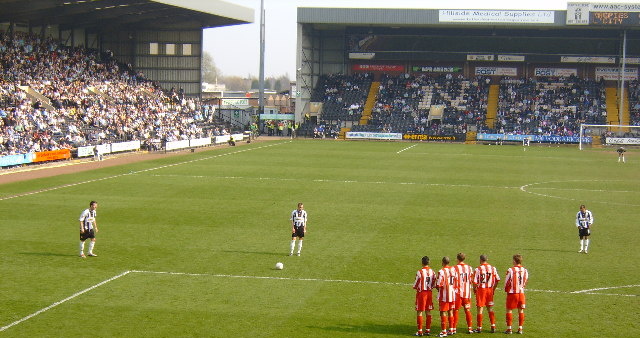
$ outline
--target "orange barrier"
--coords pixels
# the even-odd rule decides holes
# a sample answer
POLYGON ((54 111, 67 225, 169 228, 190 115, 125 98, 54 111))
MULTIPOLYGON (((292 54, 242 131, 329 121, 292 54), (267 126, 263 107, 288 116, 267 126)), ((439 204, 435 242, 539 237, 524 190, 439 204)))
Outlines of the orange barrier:
POLYGON ((33 162, 41 162, 57 160, 64 159, 68 159, 71 157, 71 153, 69 149, 61 149, 59 150, 39 152, 36 152, 35 155, 33 162))

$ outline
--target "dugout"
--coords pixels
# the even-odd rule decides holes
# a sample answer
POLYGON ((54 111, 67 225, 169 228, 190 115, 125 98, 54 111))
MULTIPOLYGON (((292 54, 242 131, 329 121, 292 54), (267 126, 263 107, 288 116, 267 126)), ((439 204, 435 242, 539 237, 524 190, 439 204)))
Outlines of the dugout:
POLYGON ((297 82, 299 90, 296 105, 296 120, 310 112, 312 91, 321 75, 335 73, 351 74, 358 72, 371 72, 377 77, 381 74, 424 73, 436 75, 449 74, 470 77, 481 75, 497 78, 502 77, 576 76, 583 78, 619 81, 620 67, 625 63, 625 80, 637 79, 640 58, 640 4, 625 4, 569 3, 566 10, 383 9, 331 8, 298 8, 297 43, 297 82))
POLYGON ((89 1, 75 0, 0 0, 0 31, 9 32, 26 32, 46 37, 52 37, 71 47, 83 47, 111 53, 118 60, 145 74, 147 78, 157 82, 166 90, 173 88, 189 96, 201 96, 201 86, 202 29, 250 23, 254 21, 254 10, 219 0, 93 0, 89 1))

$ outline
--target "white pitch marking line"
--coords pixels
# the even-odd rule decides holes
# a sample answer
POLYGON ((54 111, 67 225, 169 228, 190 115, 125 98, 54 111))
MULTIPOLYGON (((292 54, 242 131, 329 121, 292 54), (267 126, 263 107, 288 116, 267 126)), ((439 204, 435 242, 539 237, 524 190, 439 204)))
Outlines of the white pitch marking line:
POLYGON ((409 146, 397 152, 397 154, 399 154, 416 146, 418 145, 416 144, 409 146))
POLYGON ((640 284, 635 284, 637 285, 630 285, 611 287, 596 288, 590 289, 582 290, 571 292, 574 293, 589 293, 595 291, 603 290, 607 290, 614 289, 623 288, 640 287, 640 284))
MULTIPOLYGON (((389 285, 409 286, 413 284, 406 283, 354 280, 330 279, 308 278, 277 277, 271 276, 255 276, 241 275, 219 274, 193 273, 177 272, 148 271, 142 270, 128 270, 74 294, 60 301, 54 303, 25 317, 5 326, 0 327, 0 332, 4 331, 51 309, 105 284, 132 273, 154 274, 163 275, 183 276, 206 277, 218 277, 235 278, 258 279, 283 280, 296 281, 308 281, 323 282, 346 283, 389 285)), ((599 293, 593 291, 623 288, 638 287, 639 285, 628 285, 624 286, 597 288, 585 290, 570 291, 526 289, 526 291, 533 292, 576 294, 603 295, 610 296, 636 297, 639 295, 631 294, 621 294, 599 293)))
MULTIPOLYGON (((584 201, 572 198, 551 195, 534 192, 527 189, 527 188, 538 189, 546 189, 543 187, 532 187, 536 185, 547 184, 559 183, 576 182, 583 182, 585 181, 573 180, 568 180, 564 181, 559 181, 539 182, 527 184, 519 187, 519 189, 523 192, 547 198, 552 198, 573 201, 584 201)), ((640 206, 640 205, 624 203, 619 203, 607 201, 606 202, 596 201, 591 201, 594 203, 608 204, 612 205, 633 206, 640 206)), ((592 180, 589 182, 598 182, 607 181, 609 180, 592 180)))
POLYGON ((60 305, 81 295, 90 291, 107 283, 129 274, 132 271, 126 271, 122 273, 110 278, 90 287, 76 293, 64 299, 54 303, 46 307, 31 314, 3 327, 0 327, 0 332, 19 324, 36 316, 60 305))
POLYGON ((292 142, 292 140, 280 143, 272 144, 249 149, 245 149, 227 153, 215 155, 187 161, 174 163, 170 164, 131 172, 90 180, 67 184, 59 186, 13 195, 2 197, 0 197, 0 201, 42 193, 57 190, 64 188, 111 179, 118 178, 124 176, 130 175, 162 169, 184 164, 211 159, 217 158, 222 156, 260 149, 292 142))

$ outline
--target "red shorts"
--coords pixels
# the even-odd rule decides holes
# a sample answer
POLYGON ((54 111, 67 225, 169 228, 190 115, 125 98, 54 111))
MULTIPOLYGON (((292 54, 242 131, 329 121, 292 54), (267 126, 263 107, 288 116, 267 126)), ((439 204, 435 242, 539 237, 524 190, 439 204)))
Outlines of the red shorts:
POLYGON ((454 309, 457 310, 464 306, 465 309, 469 309, 471 305, 471 301, 470 298, 465 298, 457 297, 454 305, 454 309))
POLYGON ((446 311, 453 310, 455 306, 455 302, 454 301, 450 302, 447 302, 439 301, 439 311, 443 312, 446 311))
POLYGON ((430 290, 426 291, 416 292, 416 298, 415 307, 416 311, 418 311, 433 310, 432 291, 433 290, 430 290))
POLYGON ((525 309, 526 305, 525 294, 523 293, 511 293, 507 294, 506 304, 506 308, 507 310, 518 309, 525 309))
POLYGON ((494 289, 492 288, 478 288, 476 291, 476 306, 478 307, 493 306, 494 304, 494 289))

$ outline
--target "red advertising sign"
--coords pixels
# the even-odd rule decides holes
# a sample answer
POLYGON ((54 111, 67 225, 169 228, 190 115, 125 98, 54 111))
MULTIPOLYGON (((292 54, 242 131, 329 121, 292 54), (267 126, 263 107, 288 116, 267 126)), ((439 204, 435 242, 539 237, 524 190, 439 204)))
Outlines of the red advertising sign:
POLYGON ((402 65, 379 65, 359 64, 354 64, 352 69, 355 71, 371 71, 394 72, 404 72, 406 68, 402 65))

